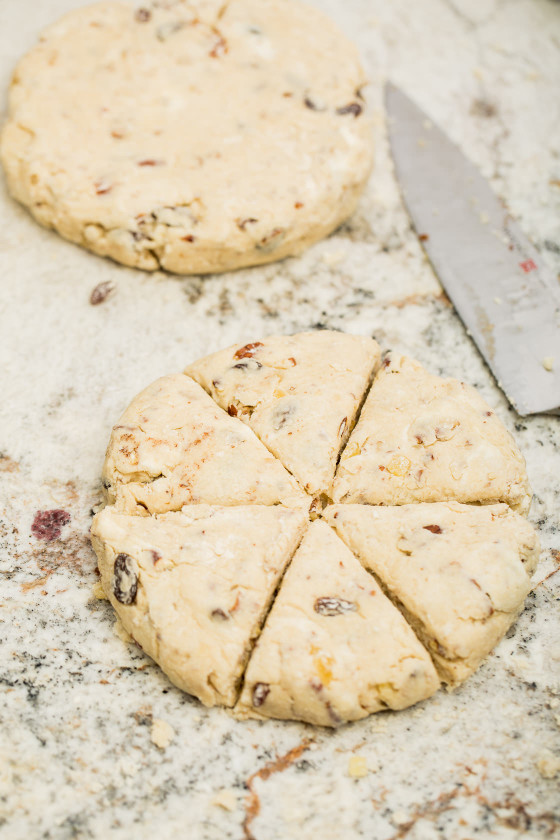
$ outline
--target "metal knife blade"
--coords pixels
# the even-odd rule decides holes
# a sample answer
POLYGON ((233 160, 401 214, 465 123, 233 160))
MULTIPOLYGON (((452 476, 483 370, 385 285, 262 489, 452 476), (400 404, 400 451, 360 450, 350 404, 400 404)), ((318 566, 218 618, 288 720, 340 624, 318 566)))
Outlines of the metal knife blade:
POLYGON ((387 84, 385 93, 391 149, 404 200, 416 231, 437 275, 466 327, 495 376, 498 384, 520 415, 558 411, 560 407, 560 283, 544 265, 538 252, 528 240, 478 170, 437 126, 404 94, 392 84, 387 84))

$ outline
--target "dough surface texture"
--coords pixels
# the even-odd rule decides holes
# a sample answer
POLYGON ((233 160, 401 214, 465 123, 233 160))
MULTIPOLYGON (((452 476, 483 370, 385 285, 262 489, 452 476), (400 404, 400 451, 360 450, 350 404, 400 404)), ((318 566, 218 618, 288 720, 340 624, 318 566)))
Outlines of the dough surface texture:
POLYGON ((538 542, 534 529, 525 519, 505 505, 473 506, 448 502, 431 504, 424 503, 394 507, 354 505, 333 505, 326 510, 325 517, 366 568, 373 572, 393 599, 398 602, 421 639, 429 650, 442 677, 449 685, 461 682, 471 674, 504 634, 516 618, 530 589, 530 576, 534 571, 538 555, 538 542))
POLYGON ((18 62, 11 84, 8 119, 1 138, 1 155, 10 191, 44 225, 96 253, 137 268, 152 270, 160 268, 179 273, 206 273, 265 263, 298 253, 339 226, 353 212, 372 165, 371 125, 360 90, 366 83, 355 48, 326 16, 297 0, 180 0, 172 3, 99 2, 71 12, 45 30, 36 46, 18 62))
POLYGON ((456 687, 479 666, 522 611, 540 550, 536 533, 520 512, 528 509, 530 494, 523 458, 501 422, 474 390, 457 381, 431 376, 416 362, 400 357, 380 367, 380 347, 370 338, 324 331, 264 338, 236 345, 190 364, 184 373, 163 376, 133 399, 112 432, 102 473, 106 506, 93 518, 92 535, 104 590, 130 636, 159 664, 172 682, 208 705, 225 705, 236 717, 293 719, 333 728, 384 709, 401 710, 430 697, 442 683, 456 687), (425 484, 414 479, 416 468, 428 473, 425 484))
POLYGON ((275 336, 247 345, 235 345, 188 367, 186 372, 199 382, 222 408, 247 423, 265 444, 301 483, 306 491, 313 495, 330 494, 338 456, 349 435, 366 389, 380 362, 380 351, 376 342, 368 338, 324 331, 288 336, 275 336))
POLYGON ((403 356, 394 355, 386 359, 365 403, 358 423, 341 458, 334 489, 335 502, 397 505, 413 502, 452 500, 470 503, 494 503, 503 501, 522 513, 527 513, 531 499, 524 460, 510 434, 474 388, 454 379, 443 379, 428 373, 415 361, 403 356))
POLYGON ((386 708, 401 709, 427 698, 437 690, 439 683, 431 659, 399 612, 383 594, 375 581, 325 522, 317 521, 311 525, 290 566, 246 672, 244 689, 236 709, 239 715, 298 719, 329 726, 363 718, 369 714, 386 708))

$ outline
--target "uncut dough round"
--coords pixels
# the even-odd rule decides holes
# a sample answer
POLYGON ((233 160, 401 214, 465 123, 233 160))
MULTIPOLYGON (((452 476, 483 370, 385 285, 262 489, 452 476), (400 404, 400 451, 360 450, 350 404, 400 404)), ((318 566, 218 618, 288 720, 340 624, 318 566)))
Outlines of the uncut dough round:
POLYGON ((112 431, 103 472, 106 507, 93 518, 92 535, 104 590, 131 636, 177 685, 209 705, 226 705, 236 717, 293 719, 335 727, 385 708, 402 709, 427 699, 441 683, 456 687, 476 669, 521 612, 538 556, 538 538, 523 515, 531 499, 523 457, 500 421, 476 393, 455 380, 434 377, 412 360, 400 358, 379 368, 380 350, 374 339, 330 331, 249 340, 189 364, 184 373, 162 377, 136 396, 112 431), (429 486, 428 501, 414 491, 417 486, 429 486), (426 483, 418 485, 417 469, 426 471, 426 483), (362 496, 375 491, 375 504, 362 496))
POLYGON ((296 0, 180 0, 170 3, 105 2, 78 9, 45 30, 39 42, 17 65, 10 90, 9 117, 1 139, 1 155, 11 193, 44 225, 96 253, 147 271, 160 268, 179 273, 208 273, 270 262, 298 253, 336 228, 353 212, 372 165, 371 124, 365 112, 361 89, 366 83, 355 48, 326 16, 296 0))

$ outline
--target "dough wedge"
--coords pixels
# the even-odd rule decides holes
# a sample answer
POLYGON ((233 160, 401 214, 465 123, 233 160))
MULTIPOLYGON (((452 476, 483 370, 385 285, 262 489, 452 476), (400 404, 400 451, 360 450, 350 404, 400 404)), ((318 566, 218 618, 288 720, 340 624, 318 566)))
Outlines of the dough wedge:
POLYGON ((127 631, 158 664, 174 684, 197 697, 207 706, 218 704, 232 707, 238 696, 238 685, 251 649, 283 571, 294 552, 306 528, 307 518, 303 512, 277 507, 250 506, 226 507, 200 505, 188 507, 183 511, 142 518, 117 512, 109 506, 95 516, 92 528, 92 541, 98 557, 103 588, 127 631))
POLYGON ((220 406, 249 425, 266 446, 300 482, 307 492, 314 496, 329 496, 338 456, 349 435, 371 379, 379 366, 381 350, 373 339, 330 331, 319 331, 291 336, 274 336, 244 345, 235 345, 205 358, 188 367, 185 372, 200 383, 220 406))
POLYGON ((531 495, 524 460, 512 437, 492 410, 473 388, 455 379, 437 377, 429 373, 417 362, 404 356, 394 355, 386 359, 372 386, 355 429, 341 457, 334 484, 334 502, 397 505, 416 502, 434 502, 448 500, 483 504, 505 502, 522 514, 529 510, 531 495))
POLYGON ((360 505, 333 505, 325 511, 325 518, 368 570, 373 572, 391 598, 400 605, 403 613, 431 654, 442 680, 451 685, 461 683, 476 669, 506 632, 521 611, 531 586, 530 577, 538 562, 539 545, 536 533, 528 521, 504 504, 477 506, 449 502, 432 504, 414 504, 397 507, 371 507, 360 505))

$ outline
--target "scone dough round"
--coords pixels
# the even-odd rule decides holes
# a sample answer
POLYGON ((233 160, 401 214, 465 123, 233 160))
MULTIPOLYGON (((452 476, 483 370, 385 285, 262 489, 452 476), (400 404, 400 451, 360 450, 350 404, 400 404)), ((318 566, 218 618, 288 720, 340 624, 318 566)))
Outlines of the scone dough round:
POLYGON ((477 668, 521 612, 538 556, 538 538, 522 514, 531 499, 524 461, 508 431, 475 391, 454 380, 432 377, 415 361, 399 357, 382 362, 379 347, 371 338, 322 331, 291 336, 274 336, 225 349, 189 365, 185 372, 158 379, 134 399, 113 430, 102 475, 107 505, 93 520, 92 537, 105 590, 128 632, 176 684, 208 705, 226 705, 238 717, 294 719, 335 727, 385 708, 399 710, 430 697, 442 682, 457 686, 477 668))
POLYGON ((265 263, 294 255, 332 231, 353 212, 372 165, 371 127, 361 92, 365 82, 356 49, 330 20, 298 0, 177 0, 163 3, 101 2, 72 12, 44 31, 38 44, 17 65, 10 90, 9 117, 2 134, 1 155, 11 193, 45 226, 56 229, 63 237, 127 265, 149 270, 161 268, 180 273, 206 273, 265 263))

